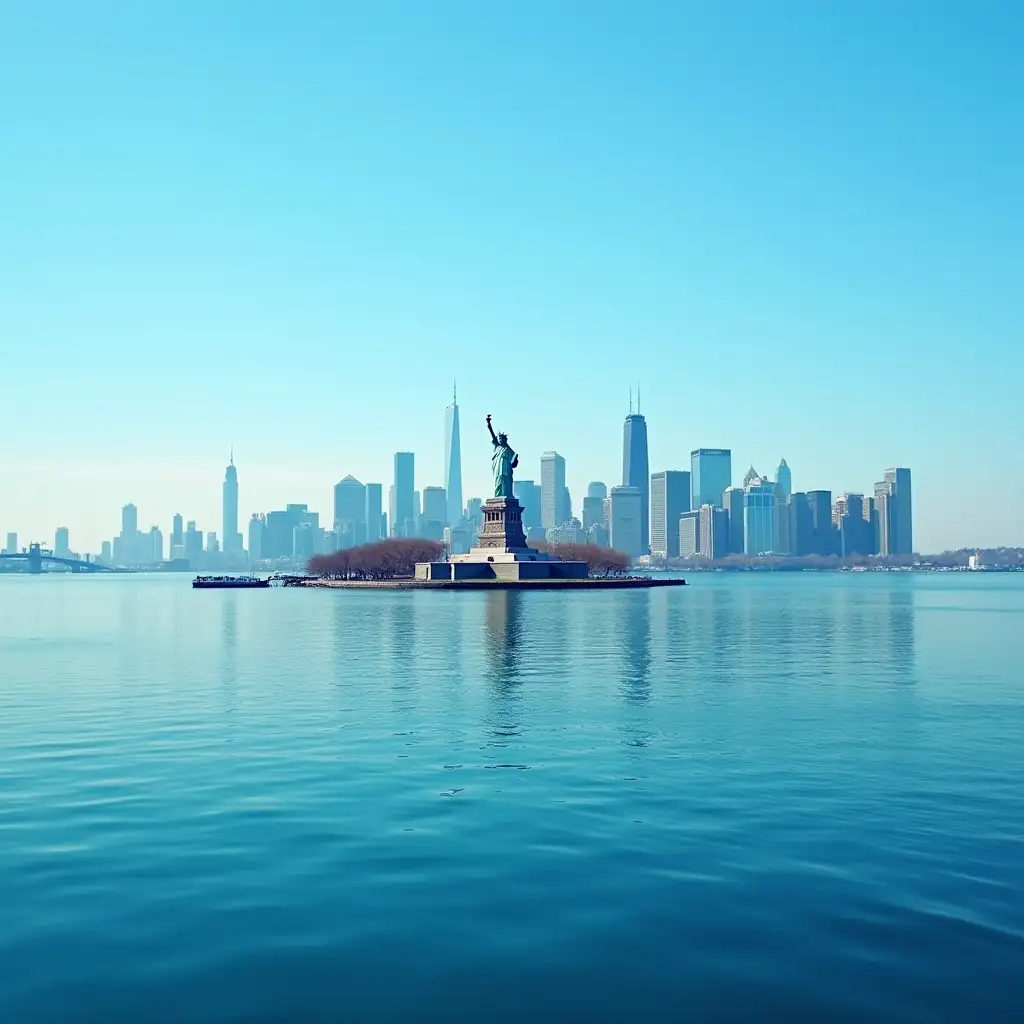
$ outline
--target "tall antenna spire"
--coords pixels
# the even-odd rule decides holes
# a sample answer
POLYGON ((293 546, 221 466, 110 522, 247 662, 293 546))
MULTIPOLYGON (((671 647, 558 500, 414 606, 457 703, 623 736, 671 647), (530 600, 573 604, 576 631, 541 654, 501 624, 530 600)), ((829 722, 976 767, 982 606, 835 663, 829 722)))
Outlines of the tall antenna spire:
POLYGON ((453 376, 453 405, 457 404, 457 398, 456 381, 453 376))
POLYGON ((233 442, 230 449, 230 465, 234 466, 233 465, 233 442))

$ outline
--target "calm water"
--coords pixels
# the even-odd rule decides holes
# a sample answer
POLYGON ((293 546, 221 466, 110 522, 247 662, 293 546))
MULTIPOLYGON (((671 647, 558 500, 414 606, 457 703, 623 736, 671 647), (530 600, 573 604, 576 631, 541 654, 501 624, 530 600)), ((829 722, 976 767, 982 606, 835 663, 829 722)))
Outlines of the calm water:
POLYGON ((695 576, 690 588, 639 593, 193 592, 186 577, 0 579, 0 1016, 4 1021, 252 1019, 452 1021, 776 1019, 1007 1020, 1024 1015, 1024 576, 695 576))

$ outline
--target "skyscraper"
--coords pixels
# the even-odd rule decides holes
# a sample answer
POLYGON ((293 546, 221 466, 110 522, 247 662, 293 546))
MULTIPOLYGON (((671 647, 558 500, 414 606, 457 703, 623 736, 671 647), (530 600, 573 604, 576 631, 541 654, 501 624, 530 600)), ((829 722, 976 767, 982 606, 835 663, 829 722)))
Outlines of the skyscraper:
POLYGON ((827 556, 836 554, 837 544, 836 535, 832 520, 832 498, 830 490, 815 490, 806 492, 813 538, 812 549, 806 553, 827 556))
POLYGON ((445 455, 444 488, 446 496, 446 520, 449 525, 457 526, 463 518, 463 508, 459 414, 454 383, 453 386, 453 402, 445 411, 445 455))
POLYGON ((700 553, 700 547, 699 510, 690 510, 681 514, 678 527, 679 535, 679 557, 684 558, 693 557, 700 553))
POLYGON ((254 513, 249 523, 248 538, 248 547, 249 561, 252 566, 263 558, 263 540, 266 523, 265 517, 260 514, 254 513))
POLYGON ((122 508, 122 529, 121 533, 123 538, 134 538, 138 531, 138 515, 136 506, 130 502, 122 508))
POLYGON ((731 554, 742 554, 744 550, 744 493, 743 488, 730 486, 723 492, 723 506, 728 514, 729 520, 729 549, 731 554))
POLYGON ((413 452, 396 452, 394 458, 394 508, 392 512, 391 530, 392 536, 414 536, 416 516, 415 501, 415 457, 413 452))
POLYGON ((631 409, 624 422, 623 441, 623 464, 622 485, 626 487, 635 487, 641 494, 641 549, 645 554, 650 548, 650 484, 647 429, 644 417, 638 411, 634 413, 631 409))
POLYGON ((723 497, 725 489, 731 486, 731 450, 699 448, 691 451, 691 508, 699 509, 701 505, 708 504, 717 507, 723 507, 723 497))
POLYGON ((448 513, 447 495, 444 488, 436 486, 428 486, 423 489, 422 496, 423 506, 422 517, 425 522, 433 521, 438 523, 443 531, 448 513))
POLYGON ((366 507, 365 512, 366 536, 367 542, 373 542, 384 538, 384 521, 382 505, 382 485, 378 483, 366 483, 365 488, 366 507))
POLYGON ((18 536, 16 532, 9 532, 6 536, 6 541, 4 553, 14 554, 18 553, 18 536))
POLYGON ((641 489, 632 486, 624 485, 611 488, 607 502, 607 518, 609 526, 610 544, 613 549, 634 558, 644 553, 642 526, 643 507, 641 489))
POLYGON ((591 482, 588 486, 588 492, 582 503, 582 523, 583 529, 588 530, 596 524, 603 524, 605 519, 604 514, 604 502, 607 497, 607 486, 600 482, 591 482))
POLYGON ((778 544, 777 506, 774 483, 764 478, 759 478, 752 467, 744 481, 744 529, 745 553, 752 556, 772 554, 776 552, 778 544))
POLYGON ((559 517, 564 515, 565 469, 565 459, 555 451, 544 452, 541 458, 541 523, 545 530, 552 530, 563 521, 559 517))
MULTIPOLYGON (((881 486, 885 499, 887 521, 884 528, 881 524, 883 519, 879 508, 880 538, 883 534, 887 537, 889 550, 880 550, 881 554, 902 555, 913 555, 913 537, 911 471, 907 468, 894 468, 886 471, 881 486)), ((879 491, 879 485, 876 485, 876 508, 879 491)))
POLYGON ((679 558, 679 519, 682 513, 690 509, 690 475, 689 471, 667 470, 652 474, 650 480, 650 549, 653 556, 665 558, 679 558))
POLYGON ((222 527, 223 549, 225 553, 236 553, 242 550, 242 538, 238 530, 238 491, 237 472, 233 462, 233 451, 232 449, 229 465, 226 469, 222 492, 222 527))
POLYGON ((365 543, 367 538, 367 525, 366 518, 367 498, 365 486, 352 475, 348 475, 334 486, 334 509, 333 528, 339 549, 347 549, 365 543))
POLYGON ((170 558, 184 558, 183 520, 180 513, 175 513, 172 520, 172 529, 170 541, 171 548, 170 553, 170 558))
POLYGON ((513 493, 522 506, 522 523, 525 530, 535 529, 542 526, 541 511, 541 489, 533 480, 519 479, 513 479, 513 493))
POLYGON ((729 555, 729 517, 727 511, 723 508, 717 508, 711 505, 704 505, 698 510, 699 544, 699 551, 702 556, 711 559, 721 559, 729 555))
POLYGON ((69 537, 69 531, 67 527, 58 527, 55 534, 54 553, 58 557, 68 558, 70 554, 69 537))
POLYGON ((791 495, 789 508, 791 552, 802 557, 814 553, 814 535, 813 522, 807 493, 797 492, 791 495))
POLYGON ((791 471, 784 457, 781 461, 777 470, 776 483, 776 492, 786 503, 792 493, 792 478, 791 471))

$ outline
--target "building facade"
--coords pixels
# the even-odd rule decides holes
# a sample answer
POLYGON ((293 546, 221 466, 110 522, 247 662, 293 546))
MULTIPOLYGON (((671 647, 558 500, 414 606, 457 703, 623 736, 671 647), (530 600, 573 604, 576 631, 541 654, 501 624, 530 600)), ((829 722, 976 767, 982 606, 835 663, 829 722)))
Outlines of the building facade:
POLYGON ((232 451, 222 487, 222 526, 223 548, 226 553, 237 554, 242 551, 242 537, 238 530, 238 484, 237 471, 233 461, 233 451, 232 451))
POLYGON ((689 471, 667 470, 652 474, 650 481, 650 551, 653 556, 661 558, 679 558, 679 519, 682 513, 690 509, 691 477, 689 471))
POLYGON ((642 524, 643 510, 642 494, 639 488, 624 485, 617 487, 612 487, 606 502, 610 544, 613 549, 631 557, 637 557, 644 553, 642 524))
POLYGON ((699 510, 690 510, 685 512, 680 516, 678 529, 679 533, 679 558, 691 558, 700 554, 700 537, 699 510))
POLYGON ((367 501, 366 489, 362 483, 352 475, 348 475, 334 486, 333 530, 340 550, 362 545, 367 539, 366 511, 367 501))
POLYGON ((636 488, 641 494, 641 552, 646 553, 650 546, 650 484, 647 428, 645 419, 639 412, 631 413, 625 418, 623 436, 623 462, 622 485, 636 488))
POLYGON ((513 493, 522 506, 522 523, 525 530, 542 526, 541 510, 542 499, 540 487, 531 479, 513 479, 513 493))
POLYGON ((727 557, 730 552, 729 517, 726 509, 704 504, 698 511, 699 547, 700 555, 709 559, 721 559, 727 557))
POLYGON ((777 517, 778 511, 775 492, 775 484, 763 477, 758 480, 749 479, 749 474, 744 489, 744 528, 745 554, 753 556, 768 555, 776 553, 778 540, 777 517))
POLYGON ((417 516, 415 493, 415 457, 413 452, 396 452, 394 458, 394 481, 392 495, 392 506, 390 519, 391 535, 396 536, 414 536, 417 516))
POLYGON ((445 521, 447 525, 458 526, 463 519, 463 506, 459 412, 453 385, 453 402, 445 411, 445 458, 444 489, 446 497, 445 521))
POLYGON ((566 518, 565 499, 565 459, 555 451, 544 452, 541 458, 541 525, 546 531, 551 530, 566 518))
POLYGON ((745 551, 744 538, 744 488, 729 486, 723 494, 723 506, 728 516, 729 524, 729 549, 731 554, 741 554, 745 551))
POLYGON ((704 503, 723 508, 723 492, 732 485, 731 449, 710 449, 700 448, 691 451, 691 509, 699 509, 704 503))

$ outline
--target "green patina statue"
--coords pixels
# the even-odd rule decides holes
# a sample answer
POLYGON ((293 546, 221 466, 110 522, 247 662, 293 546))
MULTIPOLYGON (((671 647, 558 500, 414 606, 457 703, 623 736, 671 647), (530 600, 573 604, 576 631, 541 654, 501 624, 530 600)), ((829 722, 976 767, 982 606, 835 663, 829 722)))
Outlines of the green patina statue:
POLYGON ((503 432, 495 433, 491 421, 491 414, 486 417, 487 426, 493 443, 492 466, 494 478, 494 496, 501 498, 513 498, 513 471, 518 465, 518 456, 508 444, 507 435, 503 432))

